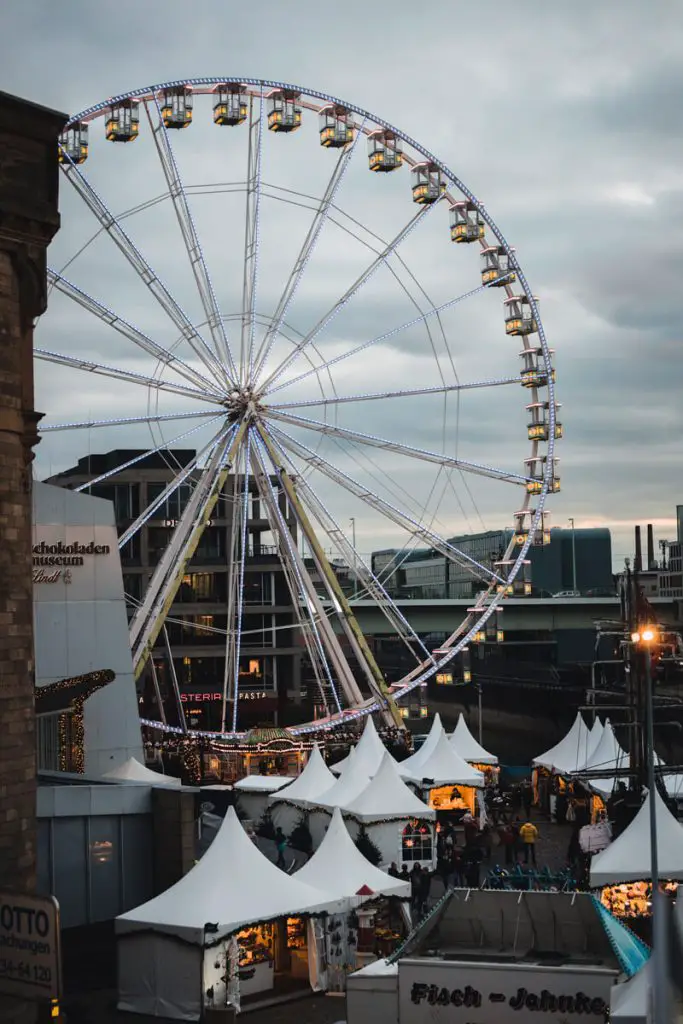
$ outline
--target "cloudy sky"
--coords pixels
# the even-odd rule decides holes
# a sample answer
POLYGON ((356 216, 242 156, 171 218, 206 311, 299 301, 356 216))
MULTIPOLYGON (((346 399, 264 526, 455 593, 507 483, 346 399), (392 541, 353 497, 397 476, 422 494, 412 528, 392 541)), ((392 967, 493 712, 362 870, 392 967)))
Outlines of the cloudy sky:
MULTIPOLYGON (((533 0, 417 4, 396 0, 241 4, 119 1, 109 15, 96 3, 3 0, 2 89, 71 113, 131 89, 175 79, 222 75, 285 80, 343 98, 386 120, 433 152, 480 198, 513 246, 540 303, 549 344, 556 350, 557 390, 565 436, 558 448, 563 491, 549 502, 553 525, 610 526, 615 564, 631 553, 632 524, 654 522, 657 538, 675 536, 675 504, 683 502, 683 424, 680 287, 683 198, 683 22, 676 0, 580 0, 564 5, 533 0)), ((501 293, 488 291, 450 308, 439 323, 407 330, 334 367, 334 385, 339 395, 511 376, 519 371, 518 342, 504 337, 501 293)), ((510 385, 448 399, 404 399, 343 407, 338 424, 522 474, 527 453, 525 392, 510 385)), ((327 360, 477 286, 479 267, 475 247, 450 245, 446 210, 437 206, 413 232, 390 267, 383 267, 321 336, 315 360, 327 360)), ((291 338, 310 330, 417 209, 410 201, 408 170, 381 177, 368 174, 364 139, 357 147, 314 257, 287 317, 291 338)), ((196 97, 194 126, 172 138, 182 179, 192 188, 192 211, 231 339, 240 336, 234 321, 241 297, 246 129, 213 128, 208 97, 196 97)), ((508 525, 521 497, 515 487, 443 470, 290 430, 347 473, 447 534, 508 525)), ((257 310, 271 315, 311 220, 311 198, 322 195, 336 158, 317 144, 315 115, 304 111, 305 127, 294 136, 264 138, 261 256, 257 310)), ((169 348, 179 336, 107 237, 92 238, 98 225, 66 181, 62 186, 63 227, 49 258, 58 270, 88 245, 64 272, 72 281, 169 348)), ((87 177, 117 217, 167 191, 144 113, 140 138, 132 147, 105 145, 101 120, 94 123, 87 177)), ((42 365, 37 376, 37 405, 53 423, 146 414, 148 395, 134 386, 42 365)), ((56 291, 36 335, 39 346, 152 375, 155 363, 56 291)), ((204 319, 169 200, 126 217, 126 229, 195 324, 204 319)), ((38 474, 56 472, 90 451, 150 444, 148 426, 54 434, 40 445, 38 474)), ((405 542, 396 529, 323 480, 318 491, 342 526, 356 518, 360 550, 405 542)), ((280 400, 310 399, 321 393, 314 377, 279 393, 280 400)), ((163 394, 159 413, 196 409, 192 401, 163 394)), ((162 428, 167 441, 193 425, 175 422, 162 428)), ((208 444, 208 427, 178 444, 208 444)), ((299 414, 324 420, 324 409, 305 409, 299 414)), ((290 342, 283 339, 272 352, 283 357, 290 342)), ((176 352, 190 363, 193 353, 180 345, 176 352)))

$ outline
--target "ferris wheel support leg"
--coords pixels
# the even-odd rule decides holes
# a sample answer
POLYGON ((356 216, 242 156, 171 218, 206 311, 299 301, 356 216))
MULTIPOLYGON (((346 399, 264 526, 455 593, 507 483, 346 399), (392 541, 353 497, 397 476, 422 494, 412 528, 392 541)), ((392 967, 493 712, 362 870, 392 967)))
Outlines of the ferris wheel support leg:
POLYGON ((167 720, 165 710, 161 694, 160 686, 154 658, 150 657, 150 667, 157 705, 162 723, 166 726, 167 720))
POLYGON ((335 574, 327 558, 297 493, 292 480, 284 467, 266 431, 259 425, 257 429, 275 467, 283 488, 294 510, 302 530, 311 550, 318 569, 330 592, 336 599, 341 610, 341 622, 373 694, 380 702, 383 716, 388 724, 402 727, 402 719, 381 671, 371 651, 335 574))
POLYGON ((164 622, 162 629, 170 676, 177 706, 180 725, 183 733, 186 735, 188 731, 186 719, 182 702, 176 669, 166 623, 164 622))
POLYGON ((234 677, 235 637, 233 622, 235 605, 237 600, 238 572, 238 552, 239 522, 235 512, 237 500, 237 488, 238 476, 236 472, 232 476, 233 487, 230 499, 230 506, 232 510, 230 531, 228 565, 229 573, 227 583, 227 607, 225 657, 221 717, 221 731, 226 733, 227 713, 228 701, 232 692, 232 681, 234 677))

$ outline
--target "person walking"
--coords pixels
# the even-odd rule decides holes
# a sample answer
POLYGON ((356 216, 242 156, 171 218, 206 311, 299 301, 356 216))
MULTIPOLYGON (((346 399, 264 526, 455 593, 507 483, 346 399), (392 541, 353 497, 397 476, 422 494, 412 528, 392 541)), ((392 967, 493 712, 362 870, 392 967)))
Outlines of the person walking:
POLYGON ((536 843, 538 836, 538 829, 529 820, 521 825, 519 832, 524 851, 524 863, 528 864, 530 859, 535 867, 537 863, 536 856, 536 843))
POLYGON ((512 866, 515 862, 515 835, 511 825, 508 824, 503 826, 500 832, 500 838, 504 853, 506 866, 512 866))
POLYGON ((286 868, 284 854, 287 844, 287 840, 281 828, 276 828, 274 840, 276 845, 277 855, 276 866, 284 870, 286 868))

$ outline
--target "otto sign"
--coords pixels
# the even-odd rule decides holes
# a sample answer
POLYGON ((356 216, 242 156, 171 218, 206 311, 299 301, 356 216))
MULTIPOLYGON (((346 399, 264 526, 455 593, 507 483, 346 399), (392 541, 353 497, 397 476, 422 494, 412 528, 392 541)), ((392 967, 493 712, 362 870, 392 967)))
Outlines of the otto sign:
POLYGON ((8 892, 0 892, 0 992, 27 999, 38 1000, 58 999, 61 995, 61 970, 59 932, 59 913, 57 901, 52 897, 37 897, 8 892))

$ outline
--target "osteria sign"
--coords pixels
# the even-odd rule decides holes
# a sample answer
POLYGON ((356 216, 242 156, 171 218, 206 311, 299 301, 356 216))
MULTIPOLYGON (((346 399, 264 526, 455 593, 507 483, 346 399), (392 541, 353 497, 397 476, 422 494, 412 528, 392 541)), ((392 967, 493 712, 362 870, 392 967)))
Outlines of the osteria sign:
POLYGON ((574 1020, 604 1024, 609 1018, 610 990, 618 975, 615 969, 575 965, 556 967, 517 963, 513 965, 476 962, 409 960, 399 961, 399 1024, 513 1024, 568 1024, 574 1020))

